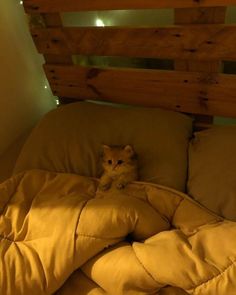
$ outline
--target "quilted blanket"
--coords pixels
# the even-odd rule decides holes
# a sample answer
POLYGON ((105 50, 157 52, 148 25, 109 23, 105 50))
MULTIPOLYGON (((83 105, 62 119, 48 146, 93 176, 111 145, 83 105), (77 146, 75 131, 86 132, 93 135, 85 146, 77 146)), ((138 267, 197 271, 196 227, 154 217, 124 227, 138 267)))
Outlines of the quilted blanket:
POLYGON ((102 295, 157 294, 236 295, 236 223, 224 220, 203 208, 185 195, 164 187, 140 182, 132 183, 123 190, 111 190, 104 192, 98 191, 98 180, 71 174, 60 174, 37 170, 32 170, 14 176, 0 185, 0 295, 40 295, 53 294, 102 295))

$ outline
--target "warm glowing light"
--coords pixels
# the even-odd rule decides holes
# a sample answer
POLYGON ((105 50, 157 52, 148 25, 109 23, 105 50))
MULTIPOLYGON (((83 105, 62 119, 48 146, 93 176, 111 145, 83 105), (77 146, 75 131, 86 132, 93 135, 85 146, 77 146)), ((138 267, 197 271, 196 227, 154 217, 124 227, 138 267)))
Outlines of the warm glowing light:
POLYGON ((23 5, 23 1, 20 1, 20 5, 23 5))
POLYGON ((100 27, 104 27, 105 26, 104 22, 100 19, 96 19, 95 24, 96 22, 96 26, 100 27))
POLYGON ((60 105, 60 103, 59 99, 56 99, 56 105, 60 105))
POLYGON ((46 89, 49 87, 46 85, 43 87, 46 89))

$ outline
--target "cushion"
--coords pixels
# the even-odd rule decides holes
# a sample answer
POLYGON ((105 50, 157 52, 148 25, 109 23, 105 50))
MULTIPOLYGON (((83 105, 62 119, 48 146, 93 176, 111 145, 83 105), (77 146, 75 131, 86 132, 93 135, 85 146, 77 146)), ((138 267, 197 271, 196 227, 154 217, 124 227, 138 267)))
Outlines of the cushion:
POLYGON ((236 222, 236 126, 217 126, 204 131, 197 132, 191 143, 189 149, 189 164, 188 193, 196 200, 214 212, 228 219, 235 220, 236 222))
POLYGON ((99 177, 101 174, 100 156, 102 144, 115 145, 122 145, 131 144, 138 155, 139 161, 139 170, 140 180, 157 183, 183 191, 185 190, 187 167, 187 152, 189 139, 192 134, 192 119, 185 115, 175 112, 163 110, 156 108, 121 107, 84 102, 79 102, 63 106, 48 113, 33 131, 25 145, 17 161, 14 172, 16 173, 28 169, 33 169, 35 168, 58 172, 65 172, 74 173, 86 176, 99 177))

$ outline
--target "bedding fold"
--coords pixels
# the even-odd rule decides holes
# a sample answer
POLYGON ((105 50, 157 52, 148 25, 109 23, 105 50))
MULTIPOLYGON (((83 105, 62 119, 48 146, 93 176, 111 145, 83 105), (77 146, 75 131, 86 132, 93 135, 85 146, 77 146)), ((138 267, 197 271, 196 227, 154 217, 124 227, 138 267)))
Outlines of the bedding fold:
POLYGON ((156 185, 140 182, 131 183, 123 190, 110 190, 103 192, 98 190, 98 180, 72 174, 63 174, 37 170, 31 170, 16 175, 0 185, 0 289, 2 295, 54 294, 61 295, 82 295, 89 294, 93 295, 170 294, 222 295, 223 294, 232 295, 236 293, 236 239, 236 223, 224 220, 199 205, 187 196, 172 189, 156 185))

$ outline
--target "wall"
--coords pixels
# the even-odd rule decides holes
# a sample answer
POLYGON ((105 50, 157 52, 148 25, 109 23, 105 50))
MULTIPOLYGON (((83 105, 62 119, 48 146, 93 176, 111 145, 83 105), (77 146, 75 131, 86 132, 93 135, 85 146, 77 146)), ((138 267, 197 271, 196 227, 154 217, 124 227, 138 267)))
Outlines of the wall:
POLYGON ((19 0, 2 0, 0 3, 0 155, 18 138, 28 129, 32 127, 41 117, 45 113, 56 106, 55 99, 50 92, 49 88, 45 89, 46 79, 42 69, 42 58, 36 51, 28 29, 27 20, 22 6, 19 0))

